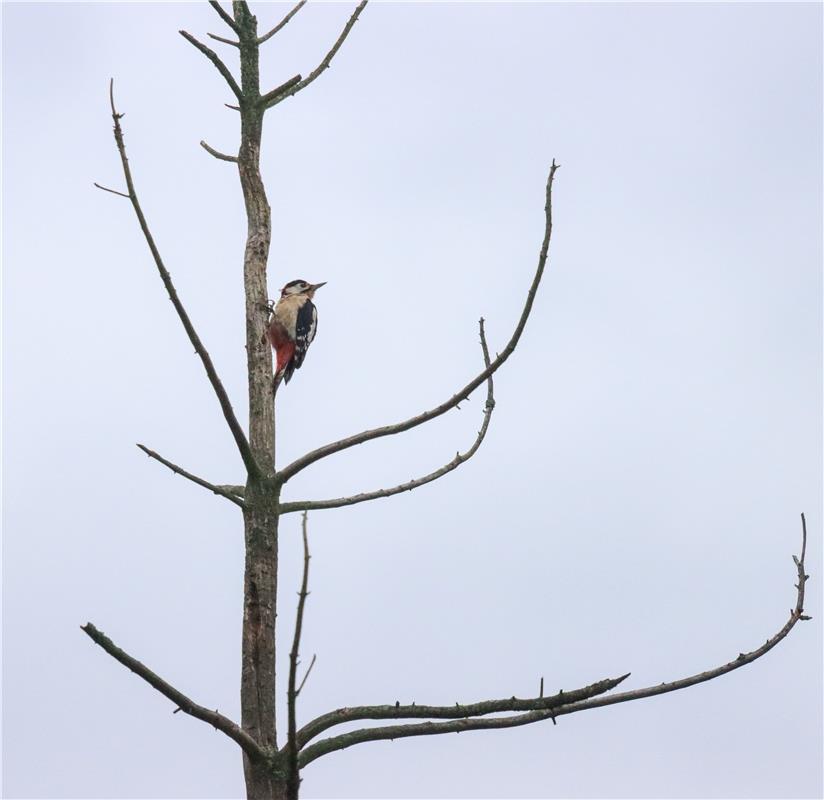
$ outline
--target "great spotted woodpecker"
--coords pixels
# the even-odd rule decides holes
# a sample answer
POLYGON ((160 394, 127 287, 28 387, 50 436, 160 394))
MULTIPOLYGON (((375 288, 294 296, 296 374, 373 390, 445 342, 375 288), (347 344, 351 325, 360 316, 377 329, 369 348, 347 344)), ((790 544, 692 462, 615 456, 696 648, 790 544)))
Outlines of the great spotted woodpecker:
POLYGON ((283 287, 280 298, 273 308, 267 331, 267 337, 276 354, 274 382, 275 389, 282 378, 288 383, 296 369, 300 368, 306 356, 307 351, 315 336, 317 329, 317 310, 312 301, 315 291, 327 283, 310 284, 299 278, 288 283, 283 287))

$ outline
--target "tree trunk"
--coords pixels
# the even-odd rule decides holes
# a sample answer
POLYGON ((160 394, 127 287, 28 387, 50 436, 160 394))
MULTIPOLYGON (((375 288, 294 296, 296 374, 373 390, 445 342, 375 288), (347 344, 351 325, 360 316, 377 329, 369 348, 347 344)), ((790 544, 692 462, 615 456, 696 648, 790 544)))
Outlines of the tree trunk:
POLYGON ((240 104, 241 124, 241 143, 238 155, 238 167, 248 220, 247 238, 244 256, 244 277, 249 406, 249 443, 259 471, 259 475, 250 475, 246 487, 244 517, 245 563, 242 650, 241 701, 242 726, 272 757, 271 761, 254 763, 244 755, 244 771, 248 798, 256 800, 279 800, 286 797, 285 777, 279 766, 276 737, 275 696, 276 685, 275 632, 277 593, 278 517, 278 491, 274 481, 275 432, 271 349, 265 336, 268 314, 267 264, 271 238, 271 214, 259 168, 263 115, 260 105, 257 23, 244 2, 234 2, 234 16, 239 29, 242 99, 240 104))
MULTIPOLYGON (((275 631, 277 576, 277 532, 278 528, 277 495, 258 482, 255 487, 250 483, 247 488, 248 505, 244 512, 246 557, 245 564, 243 631, 242 636, 241 726, 264 748, 274 752, 276 747, 275 700, 275 631)), ((273 782, 277 777, 272 763, 257 764, 244 757, 244 768, 248 798, 258 800, 280 797, 273 782)))

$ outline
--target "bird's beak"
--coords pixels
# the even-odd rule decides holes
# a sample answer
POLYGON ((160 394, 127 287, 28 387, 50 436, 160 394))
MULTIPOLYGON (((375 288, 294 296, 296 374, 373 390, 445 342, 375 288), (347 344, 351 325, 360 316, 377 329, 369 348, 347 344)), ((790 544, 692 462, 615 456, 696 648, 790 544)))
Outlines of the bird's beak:
POLYGON ((313 292, 325 285, 326 285, 327 282, 320 282, 322 283, 314 284, 311 288, 313 292))

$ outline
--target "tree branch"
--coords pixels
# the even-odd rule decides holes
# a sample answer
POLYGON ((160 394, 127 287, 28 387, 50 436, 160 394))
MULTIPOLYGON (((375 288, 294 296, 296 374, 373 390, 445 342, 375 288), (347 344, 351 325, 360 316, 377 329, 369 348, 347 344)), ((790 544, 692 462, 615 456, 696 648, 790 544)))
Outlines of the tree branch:
POLYGON ((307 466, 325 457, 371 440, 400 433, 418 426, 447 412, 456 406, 498 369, 502 366, 516 348, 531 312, 537 290, 544 272, 552 228, 552 213, 551 194, 555 173, 559 167, 553 159, 546 186, 545 221, 545 232, 539 256, 537 269, 527 295, 526 301, 519 320, 507 345, 489 366, 455 394, 435 408, 398 423, 364 431, 318 448, 292 462, 277 474, 281 483, 285 482, 307 466))
POLYGON ((316 662, 317 656, 314 654, 301 682, 298 686, 295 693, 296 697, 299 695, 308 679, 309 676, 316 662))
POLYGON ((430 722, 361 729, 325 739, 302 750, 299 762, 302 767, 321 756, 362 742, 483 729, 512 727, 554 717, 554 709, 566 704, 569 698, 583 700, 609 691, 629 676, 625 675, 618 678, 603 680, 586 687, 566 693, 562 692, 552 696, 527 699, 513 698, 480 702, 467 705, 443 706, 391 705, 340 709, 318 718, 302 728, 298 735, 302 745, 324 730, 334 725, 361 719, 436 718, 453 720, 445 723, 430 722), (509 717, 481 718, 493 713, 526 710, 530 713, 509 717))
POLYGON ((308 514, 304 511, 302 522, 302 533, 304 556, 304 561, 302 581, 297 608, 294 635, 290 658, 287 698, 288 726, 288 735, 286 747, 288 776, 287 781, 287 796, 296 797, 299 784, 298 751, 296 721, 296 702, 299 691, 296 687, 297 668, 305 605, 307 595, 310 557, 308 544, 307 523, 308 514))
POLYGON ((301 75, 297 74, 281 85, 262 96, 260 101, 261 105, 264 109, 268 107, 271 101, 278 97, 287 93, 289 89, 290 89, 301 81, 301 75))
POLYGON ((209 0, 209 3, 221 18, 236 34, 239 33, 239 27, 231 15, 225 11, 217 0, 209 0))
POLYGON ((269 108, 277 104, 288 97, 293 95, 305 88, 320 76, 330 65, 332 59, 339 49, 347 37, 362 11, 366 7, 368 0, 362 0, 356 8, 340 35, 331 49, 317 68, 305 79, 296 84, 292 90, 270 100, 265 107, 269 108))
POLYGON ((209 723, 239 744, 252 760, 265 759, 265 754, 254 739, 229 719, 215 711, 200 706, 165 681, 139 661, 126 653, 117 646, 90 622, 80 628, 98 645, 110 655, 137 675, 166 697, 176 704, 178 710, 209 723))
POLYGON ((292 18, 305 4, 307 0, 300 0, 276 26, 267 33, 257 39, 257 44, 260 45, 266 42, 270 38, 280 31, 292 18))
POLYGON ((239 48, 240 46, 239 42, 216 35, 211 33, 207 33, 207 36, 216 41, 230 45, 239 48))
POLYGON ((758 648, 746 653, 739 653, 736 658, 718 667, 677 680, 613 695, 608 698, 602 698, 574 703, 556 710, 556 716, 563 715, 598 707, 641 699, 675 691, 708 681, 751 663, 766 654, 787 636, 799 620, 806 621, 812 618, 804 613, 805 584, 809 577, 805 572, 804 561, 806 554, 807 533, 805 516, 802 512, 802 546, 800 558, 792 556, 797 569, 798 582, 795 586, 797 591, 795 608, 791 609, 789 619, 781 629, 758 648))
POLYGON ((114 190, 94 182, 93 185, 97 188, 110 193, 129 199, 132 197, 129 194, 114 190))
POLYGON ((114 135, 128 189, 128 194, 161 278, 171 301, 195 350, 203 364, 210 382, 220 403, 224 417, 232 433, 247 470, 251 474, 257 474, 258 469, 245 434, 236 417, 227 393, 219 377, 209 354, 199 337, 175 289, 171 277, 164 264, 149 228, 137 197, 126 153, 122 129, 120 123, 121 114, 116 111, 113 96, 113 79, 110 83, 110 100, 114 129, 114 135))
POLYGON ((201 140, 200 145, 204 150, 217 159, 225 161, 237 163, 238 159, 237 156, 226 155, 216 150, 207 144, 205 141, 201 140))
MULTIPOLYGON (((352 496, 319 501, 300 501, 283 503, 280 507, 281 514, 302 510, 318 510, 343 507, 390 496, 412 490, 442 477, 470 459, 478 450, 485 437, 495 405, 493 380, 491 374, 487 379, 487 394, 482 425, 472 446, 464 453, 457 453, 453 459, 439 469, 424 476, 390 488, 377 490, 352 496)), ((484 321, 482 317, 479 322, 481 346, 486 367, 490 367, 490 358, 484 330, 484 321)))
POLYGON ((137 447, 145 453, 149 457, 161 463, 170 469, 173 473, 178 474, 196 484, 211 491, 215 494, 224 497, 242 508, 246 505, 242 498, 225 486, 215 485, 185 470, 164 458, 154 451, 138 443, 137 447))
POLYGON ((216 53, 185 30, 180 30, 179 33, 210 60, 224 78, 230 88, 241 103, 243 102, 243 93, 228 68, 216 53))
MULTIPOLYGON (((713 679, 753 662, 768 652, 786 637, 799 620, 811 619, 804 612, 805 584, 809 577, 805 570, 807 533, 805 517, 802 513, 802 545, 800 558, 793 555, 798 577, 796 603, 786 624, 759 648, 747 653, 740 653, 735 659, 720 666, 679 680, 607 696, 600 696, 612 686, 583 696, 572 693, 560 693, 552 697, 529 700, 510 700, 508 708, 502 707, 508 701, 489 701, 468 706, 443 707, 409 706, 380 706, 337 709, 310 722, 297 733, 301 747, 328 727, 355 720, 421 717, 430 718, 462 718, 450 723, 425 723, 358 730, 323 740, 302 750, 299 762, 302 767, 321 756, 362 742, 481 729, 511 727, 526 724, 594 708, 641 699, 678 690, 713 679), (518 716, 488 719, 468 719, 498 711, 527 709, 534 710, 518 716)), ((611 682, 604 681, 577 691, 582 693, 611 682)), ((612 687, 626 677, 613 680, 612 687)))

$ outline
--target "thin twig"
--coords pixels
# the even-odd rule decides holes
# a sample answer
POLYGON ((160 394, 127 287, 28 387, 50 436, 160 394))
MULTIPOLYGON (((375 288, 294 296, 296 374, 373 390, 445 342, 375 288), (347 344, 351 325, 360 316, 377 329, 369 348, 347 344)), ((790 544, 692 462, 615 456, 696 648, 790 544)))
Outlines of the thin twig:
POLYGON ((507 345, 489 366, 451 397, 435 408, 398 423, 364 431, 318 448, 297 459, 278 473, 278 480, 285 482, 306 467, 323 458, 362 443, 382 437, 397 434, 411 429, 443 414, 455 407, 466 398, 491 375, 502 366, 514 351, 519 341, 531 312, 536 294, 545 268, 552 228, 552 211, 551 194, 555 173, 560 166, 553 161, 546 184, 545 221, 544 237, 539 255, 537 269, 527 295, 524 307, 515 329, 507 345))
MULTIPOLYGON (((360 719, 427 718, 451 719, 449 722, 429 722, 362 729, 328 738, 302 749, 299 760, 301 768, 322 755, 357 744, 372 741, 473 730, 514 727, 550 718, 557 707, 565 702, 566 697, 591 697, 611 690, 628 676, 601 681, 584 688, 566 693, 561 692, 551 697, 525 700, 512 699, 449 707, 407 706, 396 705, 337 710, 339 718, 329 723, 333 724, 360 719), (515 716, 490 718, 486 715, 500 711, 522 711, 528 708, 528 713, 515 716)), ((324 718, 324 717, 302 728, 302 732, 324 718)))
MULTIPOLYGON (((280 507, 281 514, 302 510, 321 510, 352 505, 409 491, 439 479, 470 459, 478 450, 485 437, 495 405, 493 379, 491 374, 487 378, 487 394, 482 425, 471 447, 465 453, 459 453, 449 462, 440 468, 426 475, 387 489, 381 489, 351 496, 319 501, 299 501, 283 503, 280 507)), ((481 344, 485 366, 490 367, 490 357, 486 339, 483 318, 479 322, 481 344)))
POLYGON ((290 654, 290 661, 287 696, 288 716, 288 737, 286 746, 287 758, 287 797, 297 797, 297 788, 299 784, 298 769, 298 751, 296 721, 296 703, 299 689, 296 690, 296 678, 299 652, 306 598, 308 594, 308 583, 310 558, 307 527, 308 513, 304 512, 302 520, 302 534, 304 558, 302 580, 296 614, 296 618, 292 648, 290 654), (291 785, 292 791, 288 790, 291 785))
POLYGON ((317 656, 314 654, 304 676, 295 693, 297 698, 302 690, 309 676, 316 661, 317 656))
POLYGON ((99 189, 131 200, 131 196, 129 194, 125 193, 105 187, 95 182, 93 185, 99 189))
POLYGON ((266 107, 272 107, 288 97, 293 95, 305 88, 320 76, 330 65, 332 59, 339 49, 347 37, 362 11, 366 7, 368 0, 362 0, 362 2, 358 5, 333 46, 317 68, 310 73, 308 77, 295 85, 293 89, 289 92, 276 97, 269 101, 266 107))
POLYGON ((211 33, 207 33, 207 36, 216 41, 230 45, 239 48, 240 46, 239 42, 216 35, 211 33))
POLYGON ((142 663, 118 647, 90 622, 80 628, 98 645, 110 655, 133 672, 174 703, 177 708, 175 713, 180 710, 189 715, 207 722, 238 743, 252 760, 265 758, 262 750, 252 737, 229 719, 217 712, 198 705, 185 695, 170 685, 142 663))
POLYGON ((257 44, 259 45, 265 43, 270 38, 280 31, 292 18, 305 4, 307 0, 300 0, 277 25, 264 35, 257 39, 257 44))
POLYGON ((231 15, 226 12, 216 0, 209 0, 209 3, 222 19, 235 33, 239 33, 239 27, 231 15))
POLYGON ((239 101, 243 102, 243 93, 228 68, 216 53, 185 30, 179 30, 180 34, 210 60, 224 78, 227 83, 239 101))
POLYGON ((163 262, 137 197, 128 160, 126 154, 123 134, 120 122, 122 115, 116 111, 113 95, 113 79, 110 83, 110 100, 114 129, 114 135, 128 189, 129 197, 165 288, 174 307, 195 350, 203 364, 210 382, 220 403, 224 417, 230 429, 247 470, 251 474, 258 474, 258 469, 245 434, 235 414, 227 393, 219 377, 209 354, 199 337, 176 291, 170 275, 163 262))
POLYGON ((238 163, 238 157, 225 154, 218 151, 208 145, 205 141, 201 140, 200 145, 204 150, 217 159, 229 162, 238 163))
POLYGON ((138 443, 137 447, 145 453, 149 457, 161 463, 167 467, 174 473, 179 475, 198 485, 211 491, 215 494, 224 497, 242 508, 246 506, 242 498, 225 487, 226 486, 215 485, 183 469, 179 466, 164 458, 154 451, 138 443))

